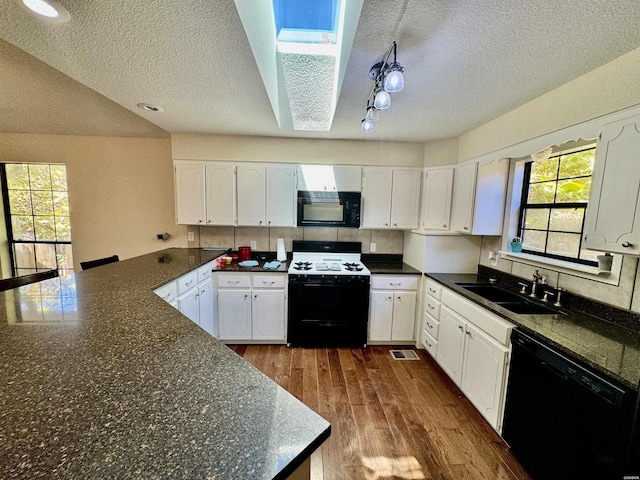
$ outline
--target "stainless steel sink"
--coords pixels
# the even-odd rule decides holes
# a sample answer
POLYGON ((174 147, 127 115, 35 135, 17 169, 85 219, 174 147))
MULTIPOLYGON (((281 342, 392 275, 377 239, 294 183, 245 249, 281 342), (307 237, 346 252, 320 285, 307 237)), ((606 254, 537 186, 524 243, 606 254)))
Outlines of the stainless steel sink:
POLYGON ((480 284, 458 283, 456 285, 469 291, 514 313, 521 314, 562 314, 559 310, 536 303, 518 294, 490 284, 480 284))

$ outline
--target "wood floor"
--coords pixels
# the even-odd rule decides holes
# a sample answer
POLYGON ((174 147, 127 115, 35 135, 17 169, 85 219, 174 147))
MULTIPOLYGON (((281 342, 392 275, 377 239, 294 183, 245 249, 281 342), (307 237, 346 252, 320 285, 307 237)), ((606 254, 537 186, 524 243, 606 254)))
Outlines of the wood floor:
POLYGON ((434 479, 467 480, 529 479, 503 442, 425 351, 418 350, 421 360, 394 360, 389 353, 390 346, 374 346, 364 349, 305 349, 274 345, 229 345, 232 349, 329 421, 332 426, 331 436, 311 458, 311 476, 313 480, 374 479, 434 479))

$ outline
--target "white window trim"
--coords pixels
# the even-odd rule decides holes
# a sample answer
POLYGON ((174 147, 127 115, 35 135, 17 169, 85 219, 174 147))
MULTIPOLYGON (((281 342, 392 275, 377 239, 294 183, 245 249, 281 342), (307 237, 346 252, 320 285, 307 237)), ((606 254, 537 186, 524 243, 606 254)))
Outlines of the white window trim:
POLYGON ((523 179, 522 174, 526 158, 512 158, 510 164, 509 181, 507 195, 507 208, 502 238, 502 248, 500 252, 501 258, 516 262, 547 269, 598 282, 613 285, 619 285, 622 262, 622 255, 614 254, 611 271, 602 271, 597 267, 527 253, 513 252, 509 250, 509 239, 515 237, 517 231, 523 179))
POLYGON ((586 265, 535 255, 524 253, 519 253, 503 250, 499 252, 501 258, 537 267, 550 269, 554 271, 612 285, 619 285, 620 275, 622 264, 622 255, 613 255, 613 258, 611 271, 601 271, 598 267, 586 265))

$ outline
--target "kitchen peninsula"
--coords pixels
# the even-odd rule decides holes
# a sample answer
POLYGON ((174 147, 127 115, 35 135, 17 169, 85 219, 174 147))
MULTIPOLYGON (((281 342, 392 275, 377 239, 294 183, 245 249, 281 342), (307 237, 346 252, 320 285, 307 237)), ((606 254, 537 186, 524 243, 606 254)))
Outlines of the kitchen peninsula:
POLYGON ((308 478, 308 457, 330 434, 330 424, 153 293, 153 289, 210 261, 222 252, 174 248, 0 293, 0 478, 250 478, 261 479, 308 478))

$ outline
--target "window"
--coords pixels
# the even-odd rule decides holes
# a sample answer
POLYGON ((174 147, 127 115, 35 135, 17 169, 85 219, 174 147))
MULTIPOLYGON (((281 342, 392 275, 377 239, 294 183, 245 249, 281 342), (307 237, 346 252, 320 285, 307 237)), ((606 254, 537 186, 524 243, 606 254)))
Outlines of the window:
POLYGON ((597 257, 601 252, 584 249, 582 244, 585 215, 588 202, 595 155, 595 145, 581 150, 561 153, 539 162, 529 162, 525 165, 521 207, 518 229, 523 243, 523 252, 590 265, 597 265, 597 257))
POLYGON ((60 275, 73 272, 73 261, 71 249, 71 235, 66 173, 65 165, 29 164, 1 164, 0 168, 7 234, 11 255, 13 274, 17 276, 57 268, 60 275))

